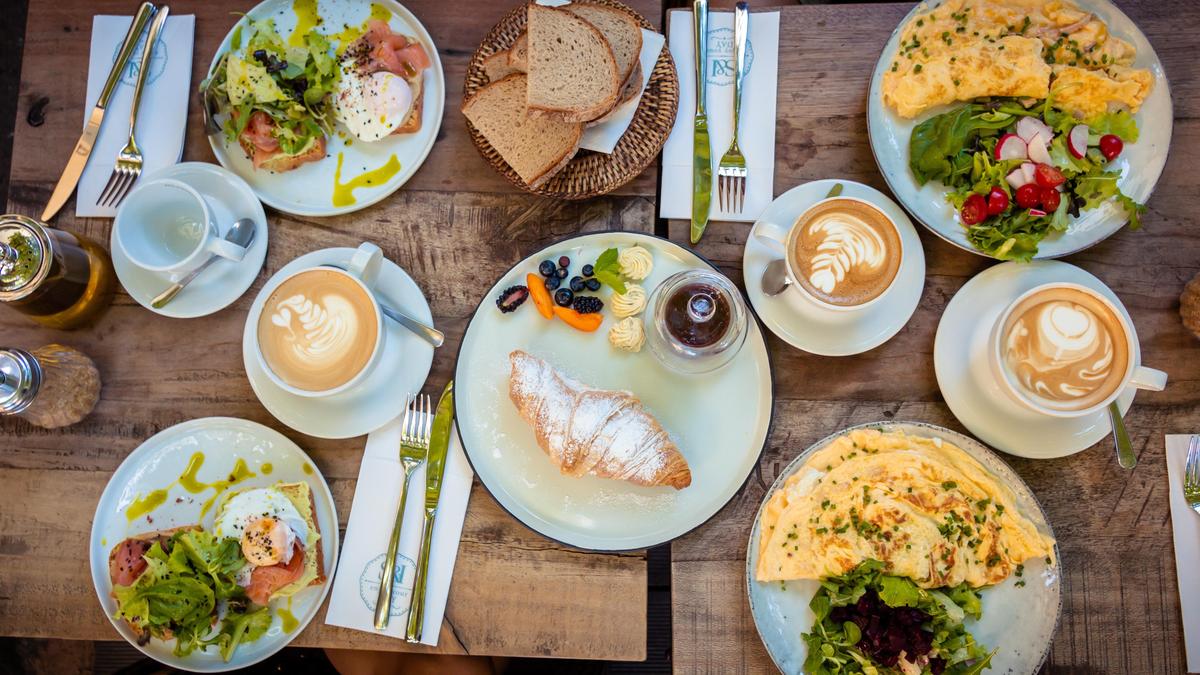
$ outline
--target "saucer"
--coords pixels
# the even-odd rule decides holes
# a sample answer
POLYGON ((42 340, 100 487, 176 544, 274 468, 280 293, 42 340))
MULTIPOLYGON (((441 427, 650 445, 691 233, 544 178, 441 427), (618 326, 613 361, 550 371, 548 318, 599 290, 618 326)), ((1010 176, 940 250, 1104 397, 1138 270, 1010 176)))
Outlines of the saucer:
MULTIPOLYGON (((1036 459, 1059 458, 1080 452, 1108 436, 1112 430, 1105 411, 1074 418, 1057 418, 1039 414, 1020 406, 1001 390, 992 374, 986 352, 991 330, 1003 309, 1020 294, 1042 284, 1054 282, 1076 283, 1093 289, 1110 299, 1128 320, 1130 316, 1116 295, 1096 277, 1078 267, 1058 261, 1037 261, 1028 263, 1008 262, 991 267, 968 281, 946 306, 936 333, 934 357, 936 377, 943 397, 958 420, 976 436, 993 447, 1013 455, 1036 459)), ((1117 400, 1123 415, 1130 409, 1136 390, 1129 386, 1117 400)))
POLYGON ((257 225, 256 235, 242 261, 217 260, 188 285, 170 302, 162 308, 151 307, 152 300, 173 283, 166 275, 138 267, 124 253, 114 240, 110 241, 111 256, 117 277, 128 294, 142 306, 160 315, 177 318, 194 318, 214 313, 233 303, 253 284, 264 262, 268 243, 268 225, 263 207, 247 183, 235 174, 217 165, 199 162, 185 162, 164 168, 141 178, 142 182, 171 178, 187 184, 205 196, 208 201, 222 237, 239 218, 251 218, 257 225))
POLYGON ((773 333, 796 348, 815 354, 827 356, 845 356, 865 352, 886 342, 904 327, 917 307, 924 287, 925 259, 919 235, 904 211, 883 193, 864 184, 842 179, 824 179, 797 186, 775 199, 759 218, 747 239, 743 262, 745 289, 757 315, 773 333), (761 222, 792 223, 810 206, 825 198, 837 183, 843 186, 841 196, 857 198, 871 203, 893 220, 901 236, 904 253, 894 286, 888 293, 888 297, 860 310, 841 311, 824 308, 807 299, 800 290, 789 287, 776 296, 768 296, 762 291, 761 281, 763 270, 778 255, 754 237, 761 222))
MULTIPOLYGON (((330 396, 313 398, 297 396, 277 387, 252 356, 255 349, 248 319, 243 335, 243 362, 252 388, 264 407, 282 423, 302 433, 321 438, 348 438, 366 434, 379 428, 402 413, 407 394, 421 391, 430 370, 434 351, 432 346, 391 319, 385 319, 387 334, 383 352, 371 373, 353 389, 330 396)), ((422 291, 407 273, 385 257, 374 289, 381 301, 432 326, 431 311, 422 291)), ((298 270, 330 263, 347 264, 354 252, 354 248, 330 248, 312 252, 299 257, 284 266, 264 284, 263 288, 271 288, 274 281, 298 270)), ((253 302, 248 317, 255 317, 267 299, 260 293, 253 302)))

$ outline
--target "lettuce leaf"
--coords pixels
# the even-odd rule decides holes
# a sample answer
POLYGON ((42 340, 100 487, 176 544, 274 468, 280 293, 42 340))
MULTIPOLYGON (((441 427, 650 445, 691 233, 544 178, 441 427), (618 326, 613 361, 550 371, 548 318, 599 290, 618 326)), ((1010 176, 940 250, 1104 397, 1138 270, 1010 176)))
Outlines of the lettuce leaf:
POLYGON ((953 178, 964 176, 973 166, 974 143, 982 136, 995 136, 1003 129, 1014 124, 1020 116, 1034 114, 1015 103, 990 104, 980 103, 966 105, 926 120, 914 127, 909 143, 909 164, 920 186, 934 179, 954 188, 960 184, 953 178))
POLYGON ((1088 121, 1088 125, 1092 133, 1098 135, 1113 134, 1119 137, 1126 143, 1136 143, 1139 136, 1139 130, 1133 115, 1124 109, 1116 112, 1101 115, 1088 121))

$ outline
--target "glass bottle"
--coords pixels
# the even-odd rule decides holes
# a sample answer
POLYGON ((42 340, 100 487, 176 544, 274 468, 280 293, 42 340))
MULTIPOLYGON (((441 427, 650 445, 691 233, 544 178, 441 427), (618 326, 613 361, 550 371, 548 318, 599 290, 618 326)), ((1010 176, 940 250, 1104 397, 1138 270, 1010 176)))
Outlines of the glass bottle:
POLYGON ((88 356, 73 348, 57 344, 50 344, 31 351, 14 348, 0 348, 0 415, 17 415, 38 426, 52 429, 80 422, 93 410, 99 400, 101 385, 99 372, 94 363, 88 356))
POLYGON ((115 277, 110 259, 102 247, 86 238, 49 227, 26 216, 11 214, 0 216, 0 301, 25 314, 38 323, 52 328, 71 329, 88 323, 110 304, 115 286, 115 277))

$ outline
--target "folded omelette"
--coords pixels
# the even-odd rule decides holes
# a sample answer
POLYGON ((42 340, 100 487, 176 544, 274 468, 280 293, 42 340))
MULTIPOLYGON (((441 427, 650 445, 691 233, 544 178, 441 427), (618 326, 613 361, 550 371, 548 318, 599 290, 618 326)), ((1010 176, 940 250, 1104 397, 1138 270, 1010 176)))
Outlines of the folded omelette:
POLYGON ((1004 581, 1025 560, 1054 556, 1054 542, 1019 511, 1012 491, 961 449, 942 440, 860 428, 843 435, 816 453, 769 498, 761 517, 756 576, 759 581, 818 579, 844 574, 868 559, 882 560, 890 574, 909 578, 925 589, 967 583, 976 588, 1004 581))

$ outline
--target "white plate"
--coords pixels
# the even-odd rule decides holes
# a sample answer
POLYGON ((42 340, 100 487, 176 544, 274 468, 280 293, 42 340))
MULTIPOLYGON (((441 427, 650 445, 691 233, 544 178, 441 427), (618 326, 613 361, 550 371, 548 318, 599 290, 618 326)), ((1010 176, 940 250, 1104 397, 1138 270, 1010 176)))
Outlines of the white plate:
POLYGON ((869 186, 849 180, 826 179, 811 182, 793 188, 774 200, 759 218, 747 239, 743 257, 744 281, 749 299, 762 322, 778 336, 796 348, 818 355, 843 356, 865 352, 886 342, 905 326, 918 305, 923 290, 925 274, 925 258, 919 236, 905 212, 884 194, 869 186), (859 311, 838 311, 821 307, 806 298, 799 289, 789 288, 775 296, 767 296, 762 290, 762 272, 777 255, 754 236, 759 224, 766 221, 783 225, 785 229, 813 204, 825 198, 837 183, 843 186, 842 195, 865 200, 879 208, 895 222, 904 247, 904 254, 895 282, 887 298, 859 311))
MULTIPOLYGON (((318 0, 318 11, 323 20, 319 33, 337 32, 343 25, 358 26, 369 16, 372 4, 379 4, 392 11, 389 27, 420 41, 431 61, 431 67, 424 72, 424 93, 421 129, 416 133, 388 137, 375 143, 355 142, 348 144, 337 132, 327 139, 327 156, 324 160, 303 165, 294 170, 283 173, 255 169, 237 142, 227 142, 222 132, 208 137, 219 162, 245 179, 263 202, 283 212, 307 216, 328 216, 353 212, 371 205, 390 195, 412 177, 430 152, 442 122, 445 94, 445 79, 438 51, 429 34, 412 12, 394 0, 318 0), (366 171, 383 166, 394 153, 401 165, 401 170, 382 185, 354 190, 355 203, 339 207, 333 205, 332 199, 338 153, 344 153, 343 183, 366 171)), ((249 20, 273 18, 280 34, 286 39, 297 23, 291 0, 264 0, 248 12, 225 36, 206 72, 210 73, 222 54, 229 50, 234 34, 249 20)), ((340 123, 336 128, 346 133, 340 123)))
MULTIPOLYGON (((100 603, 118 633, 145 654, 171 667, 200 672, 219 672, 245 667, 271 656, 300 634, 316 615, 329 590, 339 551, 338 522, 334 501, 325 479, 309 458, 297 445, 276 431, 256 423, 235 418, 215 417, 187 421, 164 430, 142 443, 117 468, 101 496, 93 522, 89 547, 92 578, 100 603), (259 640, 239 646, 227 664, 215 648, 181 658, 171 654, 175 643, 152 639, 147 645, 139 645, 135 634, 124 621, 112 618, 117 609, 112 593, 107 561, 111 549, 129 535, 200 523, 208 530, 214 524, 215 508, 201 517, 202 503, 215 494, 212 488, 195 495, 172 483, 184 472, 194 452, 204 452, 205 460, 196 477, 206 483, 220 480, 241 458, 256 475, 236 485, 233 489, 265 487, 281 482, 306 482, 312 490, 323 547, 323 567, 328 581, 301 591, 291 599, 291 611, 300 624, 290 632, 284 632, 278 612, 274 614, 271 628, 259 640), (170 486, 167 501, 147 515, 128 521, 125 509, 140 496, 170 486), (263 464, 272 464, 271 474, 263 475, 263 464)), ((273 612, 289 603, 277 601, 272 604, 273 612)))
MULTIPOLYGON (((1005 263, 991 267, 968 281, 948 303, 939 324, 935 340, 935 371, 941 392, 948 406, 963 425, 991 446, 1013 455, 1037 459, 1057 458, 1080 452, 1106 437, 1112 430, 1105 412, 1075 418, 1055 418, 1034 413, 1018 405, 1002 391, 992 375, 986 354, 990 332, 1001 311, 1022 293, 1044 283, 1071 282, 1092 288, 1110 299, 1133 325, 1128 313, 1116 295, 1096 277, 1077 267, 1060 261, 1035 261, 1031 263, 1005 263)), ((1118 400, 1123 415, 1131 407, 1136 390, 1130 386, 1118 400)))
MULTIPOLYGON (((873 72, 868 99, 868 130, 873 154, 890 188, 902 205, 919 221, 940 237, 965 250, 984 255, 970 244, 954 209, 945 199, 948 190, 936 180, 919 187, 909 167, 909 140, 915 124, 963 103, 935 108, 911 120, 903 119, 882 102, 881 87, 883 74, 895 58, 901 31, 913 14, 926 6, 921 2, 910 12, 895 30, 884 48, 873 72)), ((1118 183, 1124 193, 1142 204, 1148 200, 1164 168, 1172 136, 1173 113, 1169 87, 1162 65, 1153 48, 1136 24, 1108 0, 1075 0, 1080 9, 1094 13, 1108 25, 1112 35, 1133 43, 1138 53, 1133 67, 1148 69, 1154 76, 1153 89, 1135 116, 1139 129, 1139 141, 1126 145, 1124 152, 1110 165, 1123 173, 1118 183)), ((1110 202, 1074 218, 1065 234, 1052 233, 1040 243, 1037 258, 1056 258, 1090 247, 1119 230, 1127 220, 1122 209, 1110 202)))
MULTIPOLYGON (((374 370, 356 387, 333 396, 314 398, 297 396, 281 389, 264 372, 252 355, 255 348, 249 325, 250 317, 256 317, 266 299, 267 293, 280 280, 295 271, 328 263, 347 264, 356 249, 331 247, 300 256, 283 267, 265 283, 252 305, 243 334, 243 361, 252 389, 269 412, 286 425, 308 435, 324 438, 347 438, 367 434, 384 425, 403 411, 406 394, 420 392, 431 368, 434 350, 431 345, 390 319, 385 319, 387 333, 384 352, 374 370)), ((381 301, 431 326, 433 322, 430 308, 419 287, 403 269, 384 258, 375 290, 381 301)))
POLYGON ((247 183, 235 174, 217 165, 199 162, 185 162, 164 168, 142 178, 142 183, 163 178, 172 178, 188 184, 207 198, 222 237, 237 219, 251 218, 257 226, 255 237, 241 262, 218 260, 181 291, 172 301, 162 308, 153 308, 152 300, 173 283, 166 276, 140 268, 131 262, 114 240, 110 244, 115 272, 123 287, 132 298, 147 309, 160 315, 178 318, 191 318, 208 315, 224 308, 236 301, 254 282, 264 262, 268 243, 268 225, 263 207, 247 183))
MULTIPOLYGON (((578 332, 559 320, 543 320, 530 300, 512 314, 501 314, 493 302, 503 288, 524 283, 526 273, 536 273, 540 261, 565 255, 572 259, 572 275, 608 248, 641 245, 654 253, 654 273, 641 283, 649 293, 668 276, 684 269, 710 268, 704 260, 672 242, 648 235, 624 232, 587 234, 550 246, 518 264, 487 292, 468 326, 460 349, 456 377, 456 410, 463 447, 479 479, 503 507, 524 524, 547 537, 582 549, 627 550, 657 545, 677 537, 704 523, 732 498, 756 464, 767 437, 774 401, 769 359, 762 333, 753 319, 741 352, 726 367, 702 376, 682 376, 661 365, 647 347, 635 355, 617 351, 606 340, 613 318, 606 305, 604 325, 593 333, 578 332), (633 391, 670 434, 691 466, 692 484, 683 490, 641 487, 622 481, 587 476, 574 478, 562 475, 536 443, 533 431, 518 414, 508 397, 509 353, 518 348, 544 359, 569 376, 598 388, 633 391)), ((609 291, 600 292, 608 305, 609 291)))
MULTIPOLYGON (((1053 536, 1053 532, 1031 490, 1011 468, 978 441, 941 427, 921 423, 880 422, 852 427, 835 433, 815 443, 794 459, 776 479, 755 516, 747 551, 746 580, 750 606, 757 630, 774 663, 783 673, 799 673, 808 653, 800 635, 810 630, 815 618, 808 605, 819 586, 817 581, 759 582, 754 580, 753 571, 757 565, 757 546, 762 509, 766 502, 801 466, 808 456, 852 429, 870 427, 930 438, 939 437, 957 446, 978 461, 1015 494, 1018 507, 1043 533, 1053 536)), ((1061 610, 1061 568, 1056 544, 1054 564, 1048 566, 1043 558, 1027 561, 1022 579, 1027 585, 1017 588, 1015 575, 982 592, 982 618, 977 622, 968 620, 966 627, 980 644, 997 651, 987 672, 1017 675, 1036 673, 1047 656, 1061 610)))

